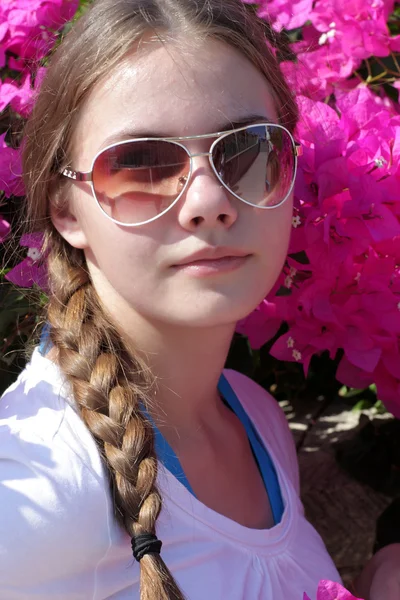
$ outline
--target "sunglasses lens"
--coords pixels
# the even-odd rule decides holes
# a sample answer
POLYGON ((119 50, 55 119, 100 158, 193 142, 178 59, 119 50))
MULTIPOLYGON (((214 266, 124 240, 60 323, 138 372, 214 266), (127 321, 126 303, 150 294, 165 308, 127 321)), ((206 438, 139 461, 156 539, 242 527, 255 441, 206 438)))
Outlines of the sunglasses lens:
POLYGON ((98 202, 105 213, 117 221, 124 224, 139 224, 154 218, 169 208, 182 190, 190 171, 190 159, 184 148, 174 143, 160 140, 139 141, 123 142, 105 150, 96 158, 93 170, 93 185, 98 202))
POLYGON ((293 143, 289 132, 280 127, 272 125, 256 125, 223 137, 214 146, 212 157, 214 166, 222 182, 232 192, 248 203, 260 207, 273 207, 278 205, 288 196, 295 174, 295 157, 293 143))

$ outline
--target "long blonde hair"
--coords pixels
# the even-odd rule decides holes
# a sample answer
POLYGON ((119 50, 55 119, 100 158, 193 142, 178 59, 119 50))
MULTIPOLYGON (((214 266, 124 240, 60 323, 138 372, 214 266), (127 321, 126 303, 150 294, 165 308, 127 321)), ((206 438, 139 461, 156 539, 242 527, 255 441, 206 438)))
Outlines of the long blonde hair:
MULTIPOLYGON (((24 134, 23 172, 27 195, 27 213, 31 231, 42 231, 45 235, 45 247, 48 251, 49 295, 46 318, 50 326, 50 339, 57 352, 57 361, 70 386, 82 418, 96 441, 108 472, 116 517, 132 539, 143 533, 154 534, 162 500, 156 486, 157 466, 152 428, 138 406, 145 399, 151 380, 145 365, 126 348, 116 328, 104 312, 87 270, 83 251, 71 247, 56 230, 51 221, 49 209, 51 203, 61 210, 66 197, 61 191, 66 184, 58 173, 70 163, 70 151, 75 119, 81 107, 94 85, 104 78, 147 32, 160 32, 172 39, 194 34, 214 37, 240 50, 266 77, 276 102, 280 122, 293 131, 297 118, 295 101, 281 74, 277 58, 285 51, 285 46, 267 23, 258 19, 253 8, 239 0, 97 0, 71 30, 54 53, 24 134)), ((140 561, 140 600, 183 600, 183 595, 160 554, 146 554, 140 561)))

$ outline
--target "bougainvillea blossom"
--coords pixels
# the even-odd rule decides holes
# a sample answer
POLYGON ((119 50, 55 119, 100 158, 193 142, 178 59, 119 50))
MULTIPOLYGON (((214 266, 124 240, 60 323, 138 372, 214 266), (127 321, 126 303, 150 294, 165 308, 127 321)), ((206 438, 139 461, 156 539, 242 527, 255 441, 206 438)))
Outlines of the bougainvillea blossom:
POLYGON ((43 243, 43 236, 40 234, 26 234, 21 237, 20 245, 28 248, 26 258, 6 274, 6 279, 19 286, 29 288, 35 284, 44 290, 47 290, 47 270, 42 249, 43 243))
POLYGON ((3 53, 9 51, 23 60, 19 61, 13 61, 13 68, 25 68, 25 59, 41 59, 51 50, 55 41, 55 32, 73 16, 79 4, 78 0, 2 0, 0 10, 0 47, 3 53))
POLYGON ((6 221, 0 214, 0 243, 4 242, 10 233, 11 227, 8 221, 6 221))
POLYGON ((269 324, 275 329, 279 320, 288 324, 288 331, 272 345, 271 354, 281 360, 302 363, 306 373, 312 356, 326 350, 333 359, 341 349, 345 353, 338 371, 339 380, 349 385, 377 383, 378 394, 396 415, 400 416, 399 390, 400 378, 400 361, 391 360, 389 369, 388 357, 399 355, 400 289, 398 276, 400 228, 399 159, 400 120, 388 108, 377 102, 373 93, 365 88, 358 88, 350 91, 339 93, 335 107, 299 96, 301 118, 296 133, 303 146, 295 192, 295 208, 288 262, 280 278, 279 285, 290 293, 283 298, 276 297, 276 290, 267 298, 271 321, 260 325, 260 313, 265 318, 264 304, 259 308, 258 317, 251 316, 240 324, 240 330, 247 334, 251 343, 259 347, 266 341, 269 324), (306 258, 301 264, 292 259, 301 251, 306 258), (263 340, 260 329, 267 334, 263 340))
POLYGON ((21 176, 22 172, 20 152, 19 151, 8 146, 5 140, 7 134, 0 135, 0 188, 4 193, 6 197, 15 196, 22 196, 24 193, 24 188, 21 176))
MULTIPOLYGON (((326 580, 321 580, 318 587, 317 595, 316 600, 362 600, 356 597, 338 583, 326 580)), ((303 600, 311 600, 305 592, 304 594, 303 600)))
POLYGON ((390 51, 390 41, 391 37, 387 22, 388 17, 394 6, 394 2, 386 2, 382 0, 317 0, 309 16, 313 25, 320 33, 319 43, 323 45, 334 40, 339 42, 344 56, 362 59, 372 56, 387 56, 390 51))
POLYGON ((272 22, 274 28, 278 31, 282 30, 284 28, 288 30, 303 26, 308 19, 311 12, 313 1, 311 0, 264 0, 258 3, 259 8, 258 11, 259 16, 272 22))

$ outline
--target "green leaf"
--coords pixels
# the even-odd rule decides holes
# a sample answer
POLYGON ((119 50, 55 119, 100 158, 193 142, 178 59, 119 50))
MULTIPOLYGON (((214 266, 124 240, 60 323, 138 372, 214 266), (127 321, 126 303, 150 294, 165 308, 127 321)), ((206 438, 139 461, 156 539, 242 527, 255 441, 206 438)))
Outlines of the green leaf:
POLYGON ((376 400, 378 401, 374 404, 374 408, 376 409, 378 414, 385 414, 388 412, 386 408, 381 400, 376 400))
POLYGON ((372 408, 373 405, 371 401, 366 399, 361 399, 353 406, 352 411, 352 412, 356 412, 372 408))
POLYGON ((338 394, 340 397, 348 399, 348 398, 352 398, 360 394, 364 391, 363 389, 349 388, 346 386, 342 386, 339 391, 338 394))

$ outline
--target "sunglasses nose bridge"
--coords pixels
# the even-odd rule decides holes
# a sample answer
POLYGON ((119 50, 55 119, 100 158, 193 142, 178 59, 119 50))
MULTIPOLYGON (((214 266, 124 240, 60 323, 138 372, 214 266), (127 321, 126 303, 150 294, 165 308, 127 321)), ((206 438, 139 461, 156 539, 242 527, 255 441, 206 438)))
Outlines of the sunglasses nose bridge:
POLYGON ((190 157, 192 158, 197 157, 203 157, 208 156, 208 157, 212 156, 212 152, 208 151, 210 152, 194 153, 190 153, 190 157))
POLYGON ((212 158, 212 151, 209 151, 205 152, 197 152, 191 153, 193 152, 188 152, 190 159, 191 169, 191 173, 192 175, 195 170, 195 163, 194 159, 201 158, 207 158, 210 165, 212 166, 213 163, 212 158))
POLYGON ((192 181, 193 175, 196 171, 195 163, 193 159, 200 158, 208 158, 211 175, 212 173, 220 184, 222 182, 218 174, 213 161, 213 146, 210 151, 204 152, 197 152, 191 153, 186 147, 186 151, 190 159, 190 170, 188 174, 180 177, 178 180, 180 188, 180 194, 182 194, 189 184, 192 181))
POLYGON ((211 168, 211 172, 218 176, 217 177, 218 181, 220 180, 215 167, 213 159, 213 153, 214 143, 210 151, 204 152, 197 152, 193 153, 189 152, 188 153, 190 157, 191 169, 190 177, 185 177, 185 182, 187 182, 189 178, 191 179, 192 176, 195 169, 194 168, 194 164, 193 160, 194 158, 198 158, 207 157, 208 159, 209 164, 211 168))

